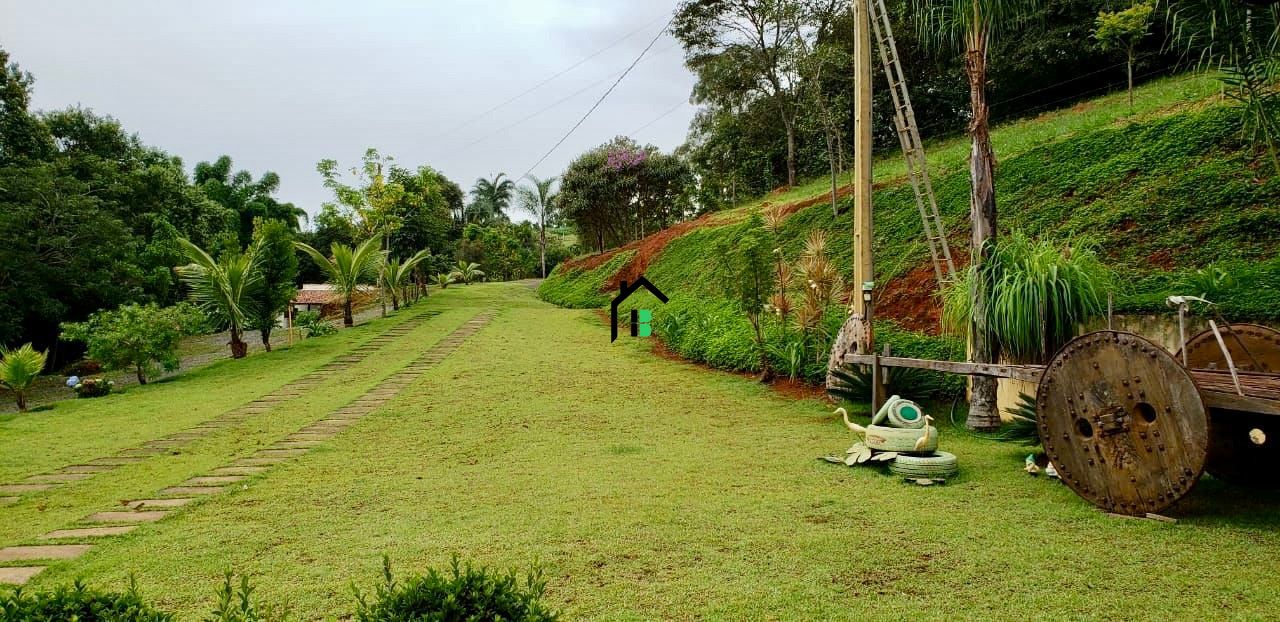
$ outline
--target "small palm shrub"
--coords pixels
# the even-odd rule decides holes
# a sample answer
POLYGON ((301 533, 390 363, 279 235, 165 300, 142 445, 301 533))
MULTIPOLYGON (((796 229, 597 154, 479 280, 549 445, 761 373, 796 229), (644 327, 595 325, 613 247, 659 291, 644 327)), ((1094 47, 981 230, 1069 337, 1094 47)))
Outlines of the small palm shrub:
POLYGON ((18 410, 25 411, 27 407, 27 393, 42 371, 46 362, 46 353, 35 350, 31 344, 26 344, 16 349, 8 350, 0 347, 0 386, 13 392, 18 410))
POLYGON ((320 313, 316 311, 305 311, 297 314, 294 319, 294 325, 302 330, 303 337, 306 338, 330 335, 335 333, 339 330, 332 323, 324 319, 320 313))
POLYGON ((172 615, 157 610, 142 600, 134 583, 123 593, 107 592, 89 588, 79 581, 69 586, 64 585, 48 592, 30 593, 18 588, 0 598, 0 621, 63 621, 74 620, 78 622, 167 622, 174 619, 172 615))
POLYGON ((464 284, 469 284, 485 277, 485 272, 479 269, 479 264, 472 262, 459 261, 454 267, 453 271, 448 275, 456 282, 460 282, 464 284))
POLYGON ((442 273, 436 273, 432 279, 432 283, 436 285, 442 289, 446 289, 448 285, 454 283, 454 279, 450 274, 442 273))
POLYGON ((979 278, 983 279, 990 298, 985 321, 994 333, 1004 357, 1017 362, 1041 362, 1076 335, 1080 325, 1105 313, 1107 292, 1111 287, 1111 276, 1092 247, 1086 244, 1068 244, 1060 246, 1049 241, 1036 241, 1019 231, 1000 239, 981 274, 970 268, 958 282, 943 291, 943 316, 948 328, 960 332, 968 330, 972 314, 970 292, 979 278))
POLYGON ((462 565, 455 555, 447 574, 431 568, 426 575, 410 577, 402 582, 397 582, 392 575, 389 559, 383 558, 383 582, 376 586, 371 599, 356 588, 357 605, 355 619, 359 622, 393 622, 425 620, 444 622, 483 620, 500 620, 516 622, 554 621, 558 617, 540 602, 546 588, 540 570, 533 570, 521 580, 514 572, 499 574, 485 568, 475 568, 470 564, 462 565))

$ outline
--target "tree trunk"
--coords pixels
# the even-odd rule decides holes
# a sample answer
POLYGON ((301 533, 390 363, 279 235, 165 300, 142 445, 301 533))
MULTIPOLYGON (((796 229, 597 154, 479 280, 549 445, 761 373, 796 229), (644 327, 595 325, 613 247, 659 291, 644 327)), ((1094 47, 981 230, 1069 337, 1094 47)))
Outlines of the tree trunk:
POLYGON ((394 288, 391 288, 392 307, 393 311, 398 311, 400 307, 399 298, 394 288))
POLYGON ((140 385, 144 385, 147 384, 147 380, 144 368, 142 364, 135 364, 135 371, 136 377, 140 385))
POLYGON ((265 351, 270 352, 272 351, 271 342, 271 327, 260 329, 261 340, 264 347, 265 351))
POLYGON ((785 123, 787 138, 787 187, 794 187, 796 183, 796 138, 795 133, 794 120, 790 120, 785 123))
POLYGON ((828 130, 824 132, 826 140, 830 172, 831 200, 831 204, 833 217, 838 216, 838 175, 836 158, 834 150, 834 142, 832 132, 828 130))
MULTIPOLYGON (((972 229, 971 260, 975 275, 975 286, 971 288, 972 317, 970 324, 970 338, 973 362, 997 363, 997 343, 986 320, 991 293, 986 271, 996 236, 997 217, 994 184, 994 156, 989 133, 989 111, 986 99, 986 31, 981 29, 971 35, 965 66, 970 85, 972 120, 969 128, 972 140, 970 159, 971 191, 971 223, 972 229)), ((972 377, 970 410, 965 425, 972 430, 993 430, 1001 426, 997 403, 997 382, 994 378, 976 377, 972 377)))
POLYGON ((241 331, 239 328, 234 327, 231 329, 230 344, 233 359, 240 359, 247 356, 247 343, 243 342, 241 331))
POLYGON ((27 405, 26 396, 24 391, 15 391, 15 396, 17 408, 20 412, 25 412, 27 409, 27 405))
POLYGON ((544 217, 540 215, 539 225, 540 245, 540 252, 541 274, 543 279, 545 279, 547 275, 546 266, 546 255, 545 251, 546 247, 545 224, 544 217))
POLYGON ((345 298, 343 307, 344 313, 343 321, 344 327, 352 327, 354 323, 352 308, 352 301, 349 296, 345 298))
POLYGON ((385 281, 387 257, 386 253, 389 245, 388 237, 384 232, 382 236, 382 249, 384 253, 379 270, 380 304, 381 304, 381 316, 385 318, 387 315, 387 310, 386 299, 388 291, 385 281))
POLYGON ((1134 84, 1133 75, 1134 53, 1131 48, 1128 52, 1127 66, 1128 86, 1128 94, 1130 111, 1133 112, 1134 102, 1134 84))

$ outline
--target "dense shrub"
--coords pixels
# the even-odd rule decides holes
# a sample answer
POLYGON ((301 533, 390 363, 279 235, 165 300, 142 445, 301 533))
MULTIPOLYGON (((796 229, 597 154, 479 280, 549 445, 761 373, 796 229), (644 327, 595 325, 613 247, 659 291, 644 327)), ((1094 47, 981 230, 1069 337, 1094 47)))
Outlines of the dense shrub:
POLYGON ((102 397, 110 394, 114 387, 114 382, 110 380, 100 377, 80 378, 72 387, 78 398, 91 398, 102 397))
POLYGON ((172 615, 157 610, 142 600, 134 584, 122 593, 102 591, 89 588, 77 581, 69 586, 64 585, 47 592, 28 592, 18 588, 0 598, 0 622, 154 622, 166 622, 174 619, 172 615))
POLYGON ((389 559, 384 558, 382 583, 376 586, 371 599, 356 589, 357 606, 355 619, 361 622, 400 622, 425 621, 454 622, 490 620, 521 622, 551 621, 558 618, 540 602, 546 586, 539 570, 533 570, 521 580, 512 572, 499 574, 486 568, 475 568, 469 563, 462 565, 455 556, 448 574, 432 569, 425 575, 416 576, 397 582, 392 575, 389 559))
POLYGON ((153 374, 158 367, 170 372, 179 366, 178 348, 183 337, 194 332, 206 321, 203 314, 189 304, 182 304, 163 308, 153 304, 144 305, 130 304, 113 310, 96 312, 84 323, 63 323, 61 339, 69 341, 80 341, 87 344, 89 357, 103 363, 108 369, 132 369, 141 384, 146 384, 149 375, 153 374))
POLYGON ((294 325, 302 330, 303 337, 306 338, 330 335, 336 333, 338 330, 332 323, 322 317, 321 313, 316 311, 305 311, 297 314, 294 319, 294 325))

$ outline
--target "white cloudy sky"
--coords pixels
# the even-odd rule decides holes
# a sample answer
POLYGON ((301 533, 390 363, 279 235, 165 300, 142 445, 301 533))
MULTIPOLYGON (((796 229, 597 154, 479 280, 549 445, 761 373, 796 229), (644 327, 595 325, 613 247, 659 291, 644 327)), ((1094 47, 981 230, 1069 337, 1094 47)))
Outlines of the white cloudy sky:
MULTIPOLYGON (((217 3, 176 0, 0 0, 0 46, 36 78, 34 105, 43 110, 78 104, 117 118, 146 142, 182 157, 189 170, 197 162, 230 153, 238 169, 278 171, 282 178, 281 198, 315 212, 328 197, 313 167, 320 158, 336 158, 345 168, 355 163, 367 147, 376 147, 405 165, 432 164, 468 190, 475 178, 501 172, 520 176, 567 131, 664 26, 677 0, 347 0, 229 0, 217 3), (602 50, 606 50, 536 90, 494 111, 490 109, 602 50)), ((570 139, 533 172, 539 176, 557 175, 576 154, 622 133, 669 150, 682 142, 694 111, 687 101, 693 81, 674 39, 664 33, 646 57, 570 139)))

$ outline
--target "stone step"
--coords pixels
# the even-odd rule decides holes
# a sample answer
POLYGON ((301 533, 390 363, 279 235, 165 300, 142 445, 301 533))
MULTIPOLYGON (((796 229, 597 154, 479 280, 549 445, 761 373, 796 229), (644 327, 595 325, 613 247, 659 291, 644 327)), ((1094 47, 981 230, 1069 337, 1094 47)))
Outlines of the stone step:
POLYGON ((112 466, 122 466, 137 463, 146 459, 142 457, 122 456, 112 456, 114 457, 100 458, 89 461, 87 464, 93 465, 112 466))
POLYGON ((153 510, 155 511, 107 511, 94 513, 82 519, 84 522, 109 523, 141 523, 158 521, 168 515, 167 511, 153 510))
POLYGON ((158 494, 165 495, 177 496, 188 495, 206 495, 215 494, 223 491, 223 487, 195 486, 175 486, 160 490, 158 494))
POLYGON ((114 470, 115 467, 110 465, 100 465, 85 464, 81 465, 72 465, 62 468, 60 471, 64 473, 88 473, 88 474, 104 472, 114 470))
POLYGON ((46 568, 42 566, 33 566, 31 567, 10 567, 0 568, 0 583, 15 585, 23 585, 46 568))
POLYGON ((81 555, 91 549, 93 545, 68 544, 70 545, 47 545, 13 546, 0 548, 0 561, 20 561, 39 560, 72 559, 81 555))
POLYGON ((137 510, 159 508, 171 508, 183 506, 195 500, 194 498, 167 498, 165 499, 146 499, 132 500, 125 503, 125 506, 137 510))
POLYGON ((41 474, 28 477, 25 481, 35 483, 64 483, 82 480, 94 476, 89 473, 52 473, 50 474, 41 474))
POLYGON ((221 476, 205 476, 193 477, 181 484, 185 486, 196 486, 223 485, 238 482, 248 478, 242 475, 223 475, 221 476))
POLYGON ((266 471, 267 467, 255 466, 225 466, 210 471, 211 475, 219 476, 226 475, 252 475, 266 471))
POLYGON ((52 488, 54 484, 42 483, 32 483, 28 484, 8 484, 0 485, 0 494, 4 494, 36 492, 46 490, 52 488))
POLYGON ((139 525, 123 525, 119 526, 97 527, 62 529, 53 531, 40 536, 40 539, 56 539, 79 538, 107 537, 125 534, 137 528, 139 525))

